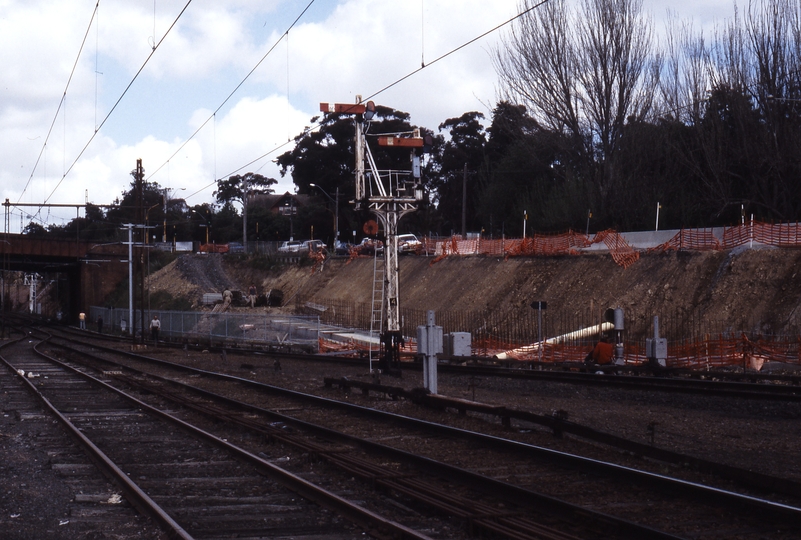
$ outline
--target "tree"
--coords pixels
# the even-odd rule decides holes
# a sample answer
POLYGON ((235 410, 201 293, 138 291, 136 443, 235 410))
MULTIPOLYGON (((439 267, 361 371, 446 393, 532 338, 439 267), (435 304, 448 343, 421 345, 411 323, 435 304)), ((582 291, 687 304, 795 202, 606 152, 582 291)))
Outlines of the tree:
POLYGON ((483 126, 479 121, 485 117, 480 112, 466 112, 461 117, 448 119, 439 126, 440 131, 447 130, 450 136, 449 140, 442 145, 440 154, 438 175, 432 181, 435 200, 441 222, 446 230, 461 231, 462 215, 469 216, 469 222, 464 225, 474 230, 478 225, 476 212, 481 170, 485 163, 484 150, 486 139, 483 126))
POLYGON ((108 242, 117 239, 119 234, 119 226, 113 223, 109 222, 101 207, 90 203, 85 206, 84 217, 78 217, 74 218, 64 225, 50 225, 47 229, 47 234, 56 238, 73 240, 78 239, 86 241, 108 242))
MULTIPOLYGON (((320 126, 315 130, 307 130, 295 137, 295 147, 277 158, 277 162, 281 167, 281 175, 290 174, 299 194, 318 196, 317 188, 311 187, 313 183, 333 198, 338 188, 342 206, 339 212, 340 221, 349 224, 340 226, 344 230, 361 230, 363 222, 373 217, 366 215, 357 215, 344 203, 355 198, 355 157, 354 145, 355 127, 352 115, 342 114, 327 114, 323 118, 315 117, 310 120, 320 126)), ((409 170, 408 152, 400 152, 396 149, 388 149, 377 145, 377 136, 383 134, 407 134, 416 128, 409 123, 410 114, 379 105, 373 118, 366 126, 366 139, 378 168, 382 170, 409 170)), ((328 227, 323 214, 318 215, 314 212, 302 212, 303 217, 316 216, 314 220, 324 227, 328 227)), ((302 222, 305 231, 313 223, 302 222)), ((419 218, 410 216, 406 223, 419 218)), ((420 130, 429 135, 430 131, 420 130)))
POLYGON ((525 211, 529 230, 551 231, 568 228, 583 218, 586 206, 584 190, 576 188, 575 179, 570 179, 568 163, 559 153, 563 145, 560 141, 561 135, 546 129, 536 123, 527 113, 525 107, 502 100, 493 111, 492 123, 487 130, 489 137, 486 145, 487 171, 483 178, 478 213, 481 218, 485 232, 493 235, 522 233, 519 228, 525 211))
MULTIPOLYGON (((495 65, 501 79, 504 95, 509 101, 525 105, 534 120, 549 131, 560 135, 559 140, 566 145, 561 152, 575 168, 569 178, 579 176, 584 186, 592 185, 602 205, 613 208, 614 202, 612 194, 620 180, 620 166, 616 159, 626 122, 646 120, 651 110, 661 60, 653 51, 650 22, 642 13, 640 0, 583 0, 580 9, 571 11, 566 0, 554 0, 521 17, 504 44, 495 54, 495 65)), ((525 8, 533 7, 533 0, 525 0, 525 8)))
POLYGON ((143 183, 143 191, 141 201, 137 201, 135 179, 130 182, 130 189, 122 192, 122 198, 115 201, 116 207, 109 209, 106 215, 108 221, 116 226, 128 223, 137 223, 137 207, 141 204, 143 217, 146 217, 148 221, 153 220, 154 223, 163 217, 163 212, 161 208, 163 189, 157 182, 147 182, 143 183))
POLYGON ((46 236, 48 232, 43 226, 31 220, 28 225, 26 225, 21 234, 32 236, 46 236))
POLYGON ((243 205, 242 220, 242 235, 244 248, 247 252, 247 210, 249 198, 253 195, 266 194, 271 194, 274 190, 270 187, 278 183, 275 179, 265 177, 261 175, 248 172, 243 175, 238 175, 232 176, 225 180, 222 179, 217 181, 217 185, 218 189, 213 193, 218 203, 230 204, 233 201, 238 201, 243 205))
POLYGON ((682 120, 691 138, 682 137, 674 155, 695 182, 694 191, 701 204, 701 217, 713 224, 726 224, 741 221, 743 212, 765 219, 795 220, 801 217, 801 199, 796 180, 801 174, 801 134, 798 130, 801 94, 801 21, 798 0, 767 0, 759 2, 750 2, 745 13, 736 12, 735 17, 716 30, 715 37, 708 46, 701 35, 693 35, 688 26, 672 27, 668 42, 670 49, 667 74, 662 85, 663 115, 682 120))

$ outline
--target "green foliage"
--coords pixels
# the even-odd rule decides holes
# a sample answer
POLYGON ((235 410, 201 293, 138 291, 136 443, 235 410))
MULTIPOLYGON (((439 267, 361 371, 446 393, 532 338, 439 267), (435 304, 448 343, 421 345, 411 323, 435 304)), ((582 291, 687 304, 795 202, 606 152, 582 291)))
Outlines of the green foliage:
POLYGON ((251 205, 248 210, 248 238, 263 241, 279 241, 289 237, 290 233, 290 221, 289 217, 270 211, 267 207, 256 205, 251 205))
POLYGON ((210 234, 210 242, 219 244, 223 244, 241 239, 242 221, 241 216, 230 201, 224 204, 217 212, 212 215, 210 234))
POLYGON ((243 202, 245 191, 248 195, 265 194, 273 193, 272 186, 278 183, 275 179, 265 177, 262 175, 249 172, 243 175, 238 175, 232 176, 227 179, 221 179, 217 181, 217 190, 213 193, 218 203, 226 204, 235 201, 243 202))
POLYGON ((22 234, 33 236, 44 236, 47 234, 47 230, 41 225, 32 221, 27 225, 26 225, 22 232, 22 234))
MULTIPOLYGON (((422 162, 422 179, 427 192, 417 211, 404 217, 398 229, 421 234, 460 232, 464 210, 467 230, 493 235, 520 235, 524 211, 528 215, 527 232, 652 229, 658 203, 660 228, 715 226, 740 222, 743 214, 766 220, 801 220, 801 49, 798 45, 797 8, 781 0, 766 0, 723 27, 711 42, 685 28, 670 36, 666 50, 656 50, 650 21, 636 0, 590 0, 574 5, 558 0, 522 16, 495 57, 504 98, 493 107, 491 120, 475 110, 443 121, 436 132, 419 128, 434 141, 422 162), (466 177, 467 197, 463 204, 463 183, 466 177)), ((330 114, 320 119, 319 129, 304 131, 295 138, 295 147, 277 158, 282 176, 290 174, 304 203, 292 217, 248 204, 246 237, 263 241, 319 238, 330 244, 335 234, 335 196, 339 193, 339 227, 341 239, 359 240, 363 223, 374 216, 354 212, 354 119, 350 115, 330 114)), ((216 203, 188 207, 155 183, 145 183, 139 195, 133 181, 111 210, 88 205, 83 216, 60 226, 27 225, 24 234, 101 242, 125 241, 122 224, 145 221, 157 227, 151 233, 161 238, 225 243, 242 239, 243 216, 237 211, 247 193, 271 193, 276 181, 251 172, 217 182, 216 203)), ((377 146, 377 135, 407 133, 415 129, 407 113, 378 105, 375 118, 366 124, 366 140, 380 169, 409 170, 409 153, 377 146)))
POLYGON ((440 228, 444 231, 461 232, 464 193, 466 184, 465 216, 467 229, 473 231, 479 229, 479 222, 476 210, 480 202, 478 186, 486 164, 485 159, 486 136, 480 120, 484 118, 483 114, 476 112, 468 112, 457 118, 448 119, 439 126, 440 131, 447 131, 450 137, 442 146, 439 155, 439 170, 430 183, 436 195, 435 199, 440 220, 440 228))

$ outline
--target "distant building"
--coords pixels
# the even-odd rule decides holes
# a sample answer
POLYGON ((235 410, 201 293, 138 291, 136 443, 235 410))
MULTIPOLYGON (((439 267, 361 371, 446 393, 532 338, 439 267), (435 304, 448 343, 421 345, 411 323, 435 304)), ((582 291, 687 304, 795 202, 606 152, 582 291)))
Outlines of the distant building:
POLYGON ((309 200, 309 196, 305 195, 298 195, 287 192, 283 194, 272 194, 266 195, 262 194, 252 195, 249 199, 248 207, 266 207, 270 212, 286 216, 292 216, 297 215, 298 209, 308 205, 309 200))

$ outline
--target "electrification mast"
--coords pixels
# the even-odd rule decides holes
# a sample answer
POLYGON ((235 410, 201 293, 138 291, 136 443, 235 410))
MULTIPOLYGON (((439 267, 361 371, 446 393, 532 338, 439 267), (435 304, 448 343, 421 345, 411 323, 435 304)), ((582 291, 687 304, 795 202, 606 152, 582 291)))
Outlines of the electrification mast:
POLYGON ((380 146, 406 148, 411 150, 412 171, 378 170, 365 137, 365 123, 370 121, 375 114, 374 102, 361 103, 361 96, 356 96, 356 104, 320 103, 321 112, 353 115, 355 127, 355 206, 357 210, 366 210, 376 215, 384 230, 384 281, 381 343, 383 350, 380 366, 387 372, 395 370, 399 367, 400 349, 402 341, 399 310, 398 238, 398 222, 403 216, 416 210, 423 197, 418 150, 423 148, 424 142, 417 129, 412 137, 380 136, 378 142, 380 146))

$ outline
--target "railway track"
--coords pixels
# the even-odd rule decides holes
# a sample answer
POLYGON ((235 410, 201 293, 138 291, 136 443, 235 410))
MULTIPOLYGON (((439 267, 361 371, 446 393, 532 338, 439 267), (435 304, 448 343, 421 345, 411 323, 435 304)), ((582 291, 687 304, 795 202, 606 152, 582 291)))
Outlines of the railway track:
MULTIPOLYGON (((664 370, 655 375, 652 369, 611 366, 597 367, 593 373, 586 372, 586 366, 579 362, 545 366, 546 369, 513 368, 487 364, 491 359, 478 359, 478 362, 464 365, 444 363, 438 364, 438 371, 459 376, 474 377, 497 377, 522 380, 556 382, 579 385, 623 388, 671 393, 796 402, 801 402, 801 374, 783 375, 764 373, 746 373, 721 371, 693 372, 682 370, 664 370)), ((175 348, 192 347, 197 350, 204 349, 226 354, 267 356, 277 358, 310 359, 338 364, 362 365, 364 359, 324 355, 315 355, 265 350, 254 347, 233 347, 223 344, 186 344, 164 341, 163 346, 175 348)), ((403 370, 422 371, 422 363, 403 362, 401 366, 403 370)), ((94 337, 116 342, 125 342, 124 338, 106 335, 94 337)), ((69 328, 63 330, 77 337, 86 337, 87 333, 69 328)))
POLYGON ((575 371, 535 370, 482 366, 461 366, 444 364, 438 368, 443 372, 466 376, 503 377, 527 380, 534 380, 584 385, 614 387, 654 391, 740 398, 787 401, 801 401, 801 376, 794 375, 782 376, 776 375, 711 373, 676 376, 651 376, 646 373, 639 375, 628 375, 610 368, 600 373, 584 373, 577 371, 585 368, 576 363, 575 371), (729 376, 737 380, 728 380, 729 376))
POLYGON ((428 536, 393 522, 277 465, 285 457, 280 451, 252 453, 176 417, 167 410, 158 409, 108 383, 119 374, 107 370, 96 377, 81 372, 80 367, 57 364, 32 353, 36 339, 26 339, 5 347, 1 353, 13 369, 33 374, 32 378, 25 377, 26 384, 82 445, 91 451, 92 458, 115 483, 128 502, 153 520, 173 538, 275 537, 290 536, 341 539, 367 534, 380 538, 424 538, 428 536))
MULTIPOLYGON (((354 446, 334 450, 293 443, 303 455, 325 456, 326 463, 337 461, 329 456, 358 455, 368 449, 394 461, 389 470, 361 464, 359 476, 392 492, 414 499, 410 488, 398 477, 419 477, 419 471, 439 471, 439 478, 427 477, 422 491, 429 494, 427 500, 418 494, 417 504, 432 504, 448 500, 449 508, 440 508, 472 526, 493 530, 500 535, 512 535, 510 530, 501 529, 512 516, 531 515, 535 510, 519 504, 525 498, 553 517, 561 515, 563 521, 514 523, 523 531, 514 534, 531 534, 534 526, 545 526, 551 535, 574 534, 580 537, 675 537, 728 538, 735 529, 744 538, 776 533, 786 522, 788 530, 801 514, 793 505, 756 496, 749 496, 574 456, 568 456, 493 437, 352 407, 315 396, 306 396, 243 379, 203 372, 127 354, 125 360, 93 358, 94 369, 100 372, 120 372, 114 379, 127 378, 127 384, 138 385, 141 393, 157 396, 159 386, 169 386, 170 402, 187 409, 217 410, 223 406, 234 408, 224 413, 231 423, 249 424, 242 415, 262 415, 270 420, 257 429, 280 422, 279 430, 261 434, 290 446, 285 429, 299 430, 354 446), (453 498, 455 478, 480 494, 466 494, 458 501, 453 498), (757 509, 759 517, 751 520, 742 514, 742 508, 757 509), (482 505, 470 504, 471 498, 489 502, 482 505), (761 518, 766 514, 772 515, 771 525, 761 518), (149 376, 134 372, 135 368, 148 371, 149 376), (333 417, 332 409, 347 410, 333 417), (730 529, 721 529, 720 522, 728 522, 730 529), (682 524, 676 523, 675 516, 682 515, 682 524), (235 394, 236 400, 223 398, 235 394)), ((74 346, 71 356, 96 356, 86 345, 74 346)), ((335 464, 355 474, 356 464, 335 464)), ((785 530, 775 537, 794 537, 785 530)))
POLYGON ((71 439, 33 397, 20 380, 13 380, 10 372, 0 365, 0 388, 2 392, 3 405, 0 429, 0 446, 2 453, 0 476, 3 480, 3 489, 0 495, 0 530, 5 539, 64 538, 89 538, 94 531, 103 530, 118 537, 152 539, 163 537, 160 529, 128 503, 121 495, 121 489, 104 475, 77 442, 71 439), (33 460, 42 465, 40 469, 30 472, 26 464, 33 460))

